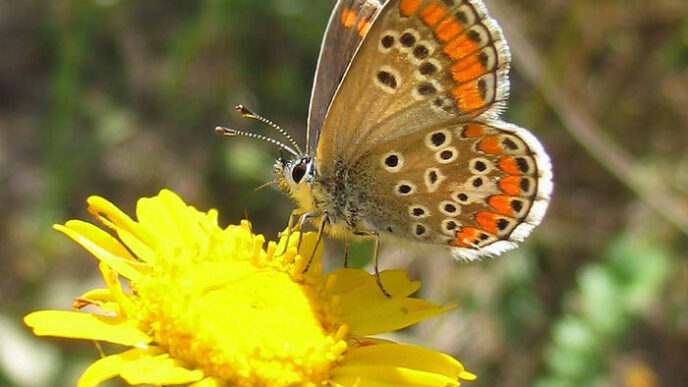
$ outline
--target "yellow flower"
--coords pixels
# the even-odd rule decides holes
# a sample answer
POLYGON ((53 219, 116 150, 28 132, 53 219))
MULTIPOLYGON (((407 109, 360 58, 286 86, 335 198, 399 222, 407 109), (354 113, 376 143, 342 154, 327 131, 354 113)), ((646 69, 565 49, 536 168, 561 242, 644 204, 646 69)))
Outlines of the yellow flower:
POLYGON ((312 233, 304 233, 301 251, 296 250, 298 233, 289 238, 289 246, 281 256, 286 238, 265 245, 263 236, 253 234, 247 222, 222 229, 217 225, 217 211, 200 212, 185 203, 171 191, 164 190, 156 197, 139 199, 136 211, 138 221, 134 221, 111 203, 100 197, 89 197, 89 211, 115 234, 117 238, 89 223, 73 220, 55 227, 92 253, 99 261, 106 288, 92 290, 75 299, 74 311, 39 311, 27 315, 24 320, 36 335, 103 341, 130 347, 122 352, 103 357, 90 365, 79 380, 78 386, 95 386, 118 375, 130 384, 213 386, 458 386, 461 380, 476 379, 459 362, 447 355, 417 346, 399 344, 367 337, 409 326, 446 310, 427 301, 408 297, 419 288, 419 284, 408 280, 405 271, 384 271, 381 278, 392 298, 385 297, 378 288, 373 276, 359 269, 341 269, 328 274, 321 273, 321 245, 309 271, 302 273, 317 238, 312 233), (88 305, 98 307, 98 314, 77 311, 88 305), (129 282, 123 287, 120 276, 129 282))

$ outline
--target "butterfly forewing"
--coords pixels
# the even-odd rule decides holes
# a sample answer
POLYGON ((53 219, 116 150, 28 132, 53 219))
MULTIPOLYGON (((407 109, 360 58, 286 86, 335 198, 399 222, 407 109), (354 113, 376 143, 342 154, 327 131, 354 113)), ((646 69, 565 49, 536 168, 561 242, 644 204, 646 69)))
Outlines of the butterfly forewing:
POLYGON ((336 4, 329 21, 322 45, 312 92, 307 130, 309 134, 308 145, 317 143, 320 130, 330 103, 354 54, 385 1, 386 0, 339 0, 336 4))
POLYGON ((345 159, 355 159, 372 146, 460 117, 473 117, 494 118, 503 108, 508 92, 509 53, 498 25, 487 15, 481 2, 473 0, 444 0, 440 1, 392 0, 385 5, 363 41, 350 66, 326 116, 318 146, 318 155, 333 159, 332 155, 338 155, 345 159))
POLYGON ((375 215, 370 217, 375 228, 403 239, 427 243, 449 245, 457 257, 472 259, 481 255, 497 254, 514 247, 516 242, 522 241, 541 220, 548 202, 551 186, 549 159, 538 142, 524 129, 498 121, 472 121, 445 126, 441 126, 407 135, 384 143, 371 150, 359 161, 357 170, 362 172, 361 180, 369 181, 369 204, 365 209, 375 215), (384 214, 374 214, 383 208, 384 214))

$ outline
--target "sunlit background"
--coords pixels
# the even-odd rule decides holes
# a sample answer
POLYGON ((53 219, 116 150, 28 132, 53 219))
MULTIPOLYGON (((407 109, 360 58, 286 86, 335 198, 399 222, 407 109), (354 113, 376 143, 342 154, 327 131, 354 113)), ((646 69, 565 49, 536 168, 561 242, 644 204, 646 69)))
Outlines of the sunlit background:
MULTIPOLYGON (((498 259, 459 265, 447 257, 413 253, 383 244, 382 268, 405 268, 424 284, 420 295, 440 304, 459 303, 458 309, 394 336, 395 340, 423 344, 452 354, 480 378, 470 386, 688 386, 688 68, 688 3, 684 0, 629 1, 597 0, 490 0, 487 5, 503 25, 514 52, 511 104, 504 117, 534 131, 550 152, 555 166, 555 193, 546 221, 521 248, 498 259)), ((239 101, 276 121, 303 141, 310 88, 321 38, 333 2, 324 0, 282 0, 126 1, 108 0, 0 1, 0 386, 69 386, 98 353, 90 343, 32 338, 20 320, 27 312, 42 308, 69 309, 73 297, 100 284, 96 261, 50 226, 74 218, 90 219, 84 208, 88 194, 101 194, 132 213, 137 197, 154 195, 163 187, 171 188, 199 209, 219 208, 223 225, 242 219, 246 202, 254 229, 272 238, 284 227, 293 204, 272 187, 252 195, 253 189, 269 180, 277 150, 264 142, 216 137, 211 130, 218 124, 266 133, 266 129, 237 116, 232 107, 239 101)), ((369 269, 371 246, 365 243, 353 247, 354 264, 369 269)), ((342 244, 328 239, 327 265, 338 268, 342 261, 342 244)))

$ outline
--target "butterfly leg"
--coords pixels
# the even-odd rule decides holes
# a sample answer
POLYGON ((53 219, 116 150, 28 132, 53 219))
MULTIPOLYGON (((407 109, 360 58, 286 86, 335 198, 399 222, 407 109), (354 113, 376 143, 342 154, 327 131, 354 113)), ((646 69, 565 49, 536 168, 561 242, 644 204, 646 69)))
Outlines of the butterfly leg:
POLYGON ((378 232, 372 231, 363 232, 361 231, 357 231, 353 233, 360 236, 366 236, 374 238, 373 261, 374 268, 377 284, 381 291, 386 297, 391 298, 391 295, 387 292, 382 283, 380 276, 378 262, 380 238, 378 232))
POLYGON ((350 245, 350 241, 348 237, 345 240, 344 245, 345 243, 344 250, 344 265, 343 263, 344 268, 347 268, 348 266, 349 249, 350 245))
POLYGON ((317 241, 312 251, 308 262, 303 271, 304 273, 308 271, 314 259, 315 254, 319 245, 321 242, 323 237, 324 231, 326 225, 329 221, 328 213, 324 212, 318 231, 317 241))
POLYGON ((294 224, 293 226, 294 220, 295 219, 300 217, 304 214, 298 210, 293 210, 289 217, 288 225, 287 228, 286 232, 287 238, 284 247, 283 251, 276 255, 282 255, 286 253, 289 243, 290 238, 293 230, 294 224))
POLYGON ((303 227, 307 219, 312 218, 314 218, 320 215, 320 212, 316 211, 312 211, 312 212, 305 213, 301 215, 300 220, 297 226, 299 234, 299 237, 297 245, 297 251, 300 251, 302 241, 303 231, 303 227))

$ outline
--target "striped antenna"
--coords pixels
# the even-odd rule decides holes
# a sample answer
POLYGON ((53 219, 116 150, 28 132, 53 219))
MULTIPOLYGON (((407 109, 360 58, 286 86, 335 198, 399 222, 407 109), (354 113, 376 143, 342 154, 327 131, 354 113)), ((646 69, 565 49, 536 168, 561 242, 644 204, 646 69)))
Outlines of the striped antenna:
POLYGON ((231 137, 241 136, 256 139, 270 143, 277 146, 281 149, 283 149, 287 151, 293 155, 298 157, 300 155, 295 150, 281 142, 272 138, 271 138, 258 134, 219 126, 215 128, 215 134, 231 137))
POLYGON ((247 108, 242 104, 238 104, 235 109, 242 117, 256 120, 260 122, 269 126, 277 131, 286 138, 293 147, 301 154, 303 154, 303 152, 296 141, 292 138, 290 134, 288 133, 278 125, 272 121, 260 115, 255 113, 247 108))

